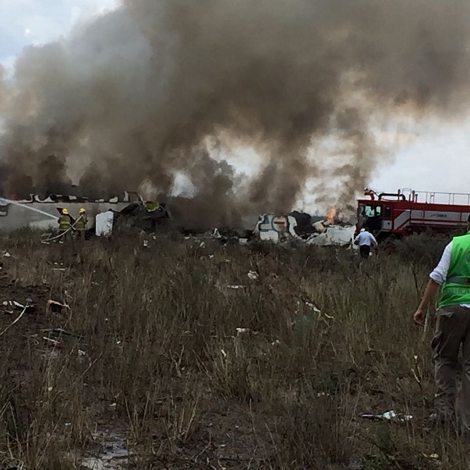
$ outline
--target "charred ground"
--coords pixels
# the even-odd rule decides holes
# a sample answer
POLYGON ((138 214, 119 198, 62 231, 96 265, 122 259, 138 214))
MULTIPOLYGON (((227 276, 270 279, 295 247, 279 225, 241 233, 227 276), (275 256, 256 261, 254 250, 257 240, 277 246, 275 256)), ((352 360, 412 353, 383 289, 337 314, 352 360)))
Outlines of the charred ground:
MULTIPOLYGON (((302 247, 222 246, 217 242, 197 239, 183 240, 178 234, 149 239, 149 248, 143 247, 145 236, 67 245, 40 245, 38 234, 28 232, 2 237, 3 269, 0 273, 0 301, 31 299, 37 307, 0 336, 2 468, 51 469, 81 469, 82 457, 104 453, 102 436, 110 434, 124 439, 130 458, 114 460, 115 468, 158 469, 162 468, 369 469, 401 469, 456 468, 463 464, 467 449, 455 436, 423 433, 424 419, 431 411, 432 387, 429 343, 431 324, 424 330, 413 328, 410 317, 429 268, 438 256, 439 247, 432 253, 419 242, 402 245, 392 254, 384 253, 363 267, 347 252, 302 247), (404 425, 363 420, 361 413, 390 411, 414 416, 404 425), (71 308, 54 312, 45 306, 49 298, 67 303, 71 308)), ((0 328, 3 332, 21 312, 0 315, 0 328)))

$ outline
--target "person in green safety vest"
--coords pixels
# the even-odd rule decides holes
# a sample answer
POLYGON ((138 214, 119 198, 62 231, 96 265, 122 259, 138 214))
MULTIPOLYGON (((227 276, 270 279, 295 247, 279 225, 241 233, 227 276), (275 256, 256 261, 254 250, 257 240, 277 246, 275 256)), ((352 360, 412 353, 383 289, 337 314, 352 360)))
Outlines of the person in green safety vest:
POLYGON ((461 426, 460 430, 470 436, 470 215, 467 221, 467 235, 455 237, 446 247, 438 265, 431 274, 421 302, 414 315, 414 322, 419 325, 424 325, 427 308, 441 285, 441 293, 436 314, 436 326, 432 343, 434 362, 435 390, 435 413, 430 417, 436 425, 449 424, 455 425, 459 421, 461 426), (456 415, 455 411, 456 389, 456 376, 459 352, 462 346, 463 358, 461 406, 460 421, 456 415))
POLYGON ((87 218, 86 209, 82 207, 79 211, 79 216, 76 221, 75 224, 75 229, 77 236, 78 239, 85 240, 85 235, 87 222, 87 218))
POLYGON ((58 220, 59 226, 59 235, 61 235, 60 240, 59 242, 62 243, 67 239, 70 233, 71 225, 71 219, 69 213, 69 212, 65 207, 62 211, 61 215, 58 220))

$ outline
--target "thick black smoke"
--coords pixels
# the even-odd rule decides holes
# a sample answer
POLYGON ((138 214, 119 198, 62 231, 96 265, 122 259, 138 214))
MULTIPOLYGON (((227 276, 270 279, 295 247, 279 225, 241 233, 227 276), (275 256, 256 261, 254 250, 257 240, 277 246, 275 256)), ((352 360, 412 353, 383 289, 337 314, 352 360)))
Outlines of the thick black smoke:
POLYGON ((151 182, 160 197, 171 194, 175 175, 183 172, 192 182, 201 214, 209 225, 244 211, 290 210, 303 190, 308 178, 318 176, 317 162, 329 156, 316 152, 313 158, 308 152, 321 140, 330 136, 342 151, 342 158, 334 163, 331 174, 343 178, 342 190, 337 198, 342 205, 351 202, 355 192, 365 186, 381 157, 373 140, 374 114, 393 117, 396 111, 447 118, 462 115, 469 105, 469 29, 470 3, 466 0, 193 0, 125 0, 121 8, 72 33, 68 39, 41 47, 26 49, 18 60, 13 83, 0 85, 0 106, 4 132, 0 142, 0 192, 9 195, 31 191, 33 186, 51 189, 70 180, 79 181, 90 190, 138 189, 145 182, 151 182), (264 160, 264 169, 252 178, 237 179, 235 169, 219 156, 232 154, 239 145, 252 145, 264 160))

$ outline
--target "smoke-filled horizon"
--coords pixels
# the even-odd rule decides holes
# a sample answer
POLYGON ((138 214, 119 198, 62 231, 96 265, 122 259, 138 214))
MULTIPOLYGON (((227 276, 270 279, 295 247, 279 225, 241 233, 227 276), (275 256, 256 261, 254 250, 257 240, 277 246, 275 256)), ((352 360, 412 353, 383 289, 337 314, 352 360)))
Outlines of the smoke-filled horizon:
POLYGON ((197 210, 209 225, 232 221, 245 211, 290 211, 311 177, 317 180, 315 195, 319 200, 346 206, 352 202, 356 192, 368 184, 372 173, 389 152, 377 146, 374 137, 375 116, 386 122, 399 113, 408 113, 417 119, 427 115, 448 120, 466 114, 469 103, 469 2, 465 0, 354 0, 124 0, 121 8, 73 31, 69 38, 40 47, 27 48, 17 61, 13 83, 0 82, 0 115, 4 131, 0 139, 0 195, 27 193, 34 187, 44 187, 52 191, 73 180, 91 192, 153 187, 160 198, 170 195, 177 174, 185 174, 194 187, 197 210), (232 155, 239 146, 252 147, 264 162, 261 171, 252 177, 242 176, 221 155, 232 155), (327 138, 336 143, 332 154, 311 150, 327 138), (324 183, 334 176, 342 183, 333 200, 324 183))

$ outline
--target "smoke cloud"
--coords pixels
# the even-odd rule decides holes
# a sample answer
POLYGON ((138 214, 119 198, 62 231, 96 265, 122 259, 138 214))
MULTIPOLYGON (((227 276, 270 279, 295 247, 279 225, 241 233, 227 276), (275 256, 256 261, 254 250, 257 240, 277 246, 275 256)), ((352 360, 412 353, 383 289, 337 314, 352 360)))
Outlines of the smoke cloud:
POLYGON ((89 192, 137 189, 150 182, 160 199, 170 196, 177 174, 185 174, 194 187, 195 208, 207 225, 233 222, 244 212, 291 210, 309 178, 317 178, 317 200, 324 200, 322 178, 340 177, 343 183, 335 196, 336 203, 351 204, 356 191, 366 186, 375 168, 385 156, 374 141, 375 119, 387 120, 402 112, 419 118, 429 114, 442 119, 458 118, 467 112, 470 98, 469 26, 470 4, 467 0, 256 0, 124 0, 121 8, 73 31, 66 40, 24 50, 17 63, 13 82, 0 79, 0 114, 4 130, 0 140, 0 194, 29 194, 33 187, 53 191, 70 182, 81 183, 89 192), (241 177, 225 157, 232 156, 239 146, 252 146, 264 161, 260 174, 241 177), (339 158, 313 149, 325 139, 330 139, 339 158), (331 158, 330 172, 326 175, 320 164, 331 158))

